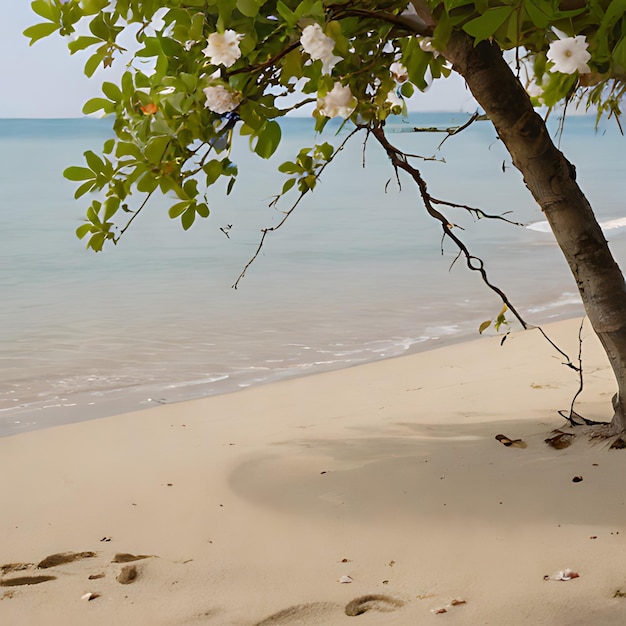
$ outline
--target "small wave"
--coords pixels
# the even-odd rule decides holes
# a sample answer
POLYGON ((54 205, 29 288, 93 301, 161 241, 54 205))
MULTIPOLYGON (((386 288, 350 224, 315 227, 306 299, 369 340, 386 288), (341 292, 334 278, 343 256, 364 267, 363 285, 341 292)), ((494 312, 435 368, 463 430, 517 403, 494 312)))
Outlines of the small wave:
POLYGON ((170 384, 165 387, 167 389, 174 389, 191 386, 209 384, 215 382, 221 381, 229 378, 228 373, 223 375, 215 376, 206 378, 170 384))
POLYGON ((549 310, 570 305, 581 305, 580 295, 570 292, 565 292, 557 299, 546 304, 527 309, 531 313, 540 313, 549 310))
POLYGON ((460 329, 459 325, 442 325, 440 326, 430 327, 426 328, 426 332, 431 336, 421 340, 425 340, 429 338, 437 338, 441 335, 450 335, 458 333, 460 329))
MULTIPOLYGON (((626 227, 626 217, 600 222, 600 226, 603 231, 613 230, 626 227)), ((526 228, 537 232, 550 233, 551 229, 547 221, 542 221, 528 224, 526 228)))

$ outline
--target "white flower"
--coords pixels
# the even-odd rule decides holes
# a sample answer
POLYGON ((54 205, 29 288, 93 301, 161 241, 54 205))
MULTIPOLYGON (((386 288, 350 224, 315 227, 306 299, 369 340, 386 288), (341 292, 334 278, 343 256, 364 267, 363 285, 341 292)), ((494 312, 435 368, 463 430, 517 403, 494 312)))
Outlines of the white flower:
POLYGON ((592 72, 587 64, 591 58, 591 54, 587 51, 588 45, 585 35, 577 35, 579 36, 562 38, 551 43, 547 53, 547 58, 554 64, 550 71, 568 74, 572 74, 577 71, 581 74, 592 72))
POLYGON ((543 94, 543 88, 538 84, 534 80, 526 86, 526 91, 530 97, 535 97, 540 98, 543 94))
POLYGON ((417 13, 415 8, 412 2, 409 2, 406 8, 401 14, 403 16, 417 16, 417 13))
POLYGON ((388 93, 387 97, 386 102, 390 104, 392 110, 396 107, 403 107, 404 103, 401 97, 400 98, 394 89, 388 93))
POLYGON ((332 38, 325 35, 320 25, 317 23, 304 27, 300 40, 303 50, 310 56, 312 60, 321 60, 323 65, 323 74, 331 74, 333 67, 343 58, 332 54, 336 43, 332 38))
POLYGON ((334 85, 331 91, 317 101, 317 109, 323 115, 330 118, 340 116, 345 118, 349 117, 356 107, 357 102, 355 97, 352 94, 349 86, 343 86, 337 81, 334 85))
POLYGON ((207 40, 207 46, 203 51, 204 55, 209 58, 212 65, 222 65, 225 67, 231 67, 241 56, 241 52, 239 48, 239 43, 243 36, 228 28, 224 33, 211 33, 207 40))
POLYGON ((408 72, 406 67, 401 63, 396 61, 390 65, 389 69, 391 74, 395 81, 399 83, 405 83, 408 79, 408 72))
POLYGON ((212 85, 203 89, 206 99, 205 107, 217 114, 223 114, 234 110, 241 103, 242 97, 242 93, 231 90, 221 84, 219 85, 212 85))
POLYGON ((419 41, 419 45, 422 50, 426 52, 432 53, 435 57, 435 58, 439 56, 439 52, 435 49, 432 43, 432 37, 422 37, 419 41))

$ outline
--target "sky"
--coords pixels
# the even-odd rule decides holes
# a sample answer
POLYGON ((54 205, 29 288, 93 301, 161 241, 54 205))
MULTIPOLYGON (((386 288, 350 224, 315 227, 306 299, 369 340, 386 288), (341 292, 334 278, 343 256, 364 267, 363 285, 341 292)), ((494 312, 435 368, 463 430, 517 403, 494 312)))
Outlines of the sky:
MULTIPOLYGON (((3 18, 0 22, 0 74, 2 81, 0 88, 0 118, 63 118, 80 117, 83 103, 93 97, 101 95, 100 86, 103 81, 116 82, 124 69, 122 62, 109 69, 99 69, 90 80, 83 75, 83 66, 89 53, 70 55, 64 40, 57 35, 36 42, 31 48, 22 33, 28 26, 44 21, 30 10, 30 0, 3 0, 3 18)), ((414 98, 409 108, 415 111, 476 111, 476 105, 459 77, 454 75, 448 79, 437 81, 429 91, 414 98)))

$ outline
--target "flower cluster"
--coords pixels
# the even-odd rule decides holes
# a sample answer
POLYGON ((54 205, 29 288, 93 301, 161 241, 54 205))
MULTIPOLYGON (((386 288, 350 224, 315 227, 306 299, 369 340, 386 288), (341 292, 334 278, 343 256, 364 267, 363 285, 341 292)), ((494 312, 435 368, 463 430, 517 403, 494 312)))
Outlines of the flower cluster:
POLYGON ((336 56, 333 53, 335 42, 332 38, 325 35, 320 25, 317 23, 304 27, 301 37, 300 42, 304 51, 310 56, 312 60, 322 60, 323 74, 330 74, 337 63, 342 60, 342 57, 336 56))
POLYGON ((241 102, 243 97, 241 93, 230 89, 220 83, 216 85, 211 85, 203 89, 206 99, 205 107, 213 112, 221 115, 233 111, 241 102))
POLYGON ((393 90, 388 92, 386 101, 391 107, 392 111, 398 107, 401 109, 405 106, 402 98, 397 94, 395 90, 393 90))
POLYGON ((579 35, 574 37, 561 37, 557 40, 551 43, 547 53, 547 57, 553 64, 551 71, 569 74, 576 72, 580 74, 590 73, 591 70, 587 63, 591 58, 591 54, 587 51, 588 45, 585 35, 579 35))
POLYGON ((209 58, 210 62, 214 65, 222 65, 227 68, 232 66, 241 56, 241 52, 239 47, 239 43, 243 36, 230 29, 220 33, 211 33, 207 40, 207 46, 203 51, 204 55, 209 58))
POLYGON ((391 64, 389 68, 390 73, 394 79, 398 83, 405 83, 408 79, 408 71, 406 67, 400 62, 396 61, 391 64))
POLYGON ((321 115, 331 118, 339 116, 346 118, 350 116, 356 107, 357 102, 351 91, 349 86, 343 86, 337 81, 330 92, 317 100, 317 109, 321 115))

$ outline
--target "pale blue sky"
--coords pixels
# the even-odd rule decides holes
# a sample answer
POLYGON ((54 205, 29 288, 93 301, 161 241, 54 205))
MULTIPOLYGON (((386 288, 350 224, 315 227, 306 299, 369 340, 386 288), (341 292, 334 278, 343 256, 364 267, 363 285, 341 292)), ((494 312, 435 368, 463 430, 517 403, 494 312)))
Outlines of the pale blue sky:
MULTIPOLYGON (((42 20, 30 10, 30 0, 3 0, 3 18, 0 22, 0 74, 2 81, 0 88, 0 118, 31 117, 80 117, 83 103, 90 98, 100 95, 100 82, 107 80, 115 82, 123 70, 121 62, 111 69, 97 71, 92 79, 87 79, 83 73, 83 66, 87 57, 80 53, 70 56, 64 41, 58 36, 42 40, 31 47, 22 33, 25 28, 42 20)), ((438 81, 429 92, 414 99, 410 106, 412 110, 474 111, 477 107, 460 79, 455 76, 443 81, 438 81)))

